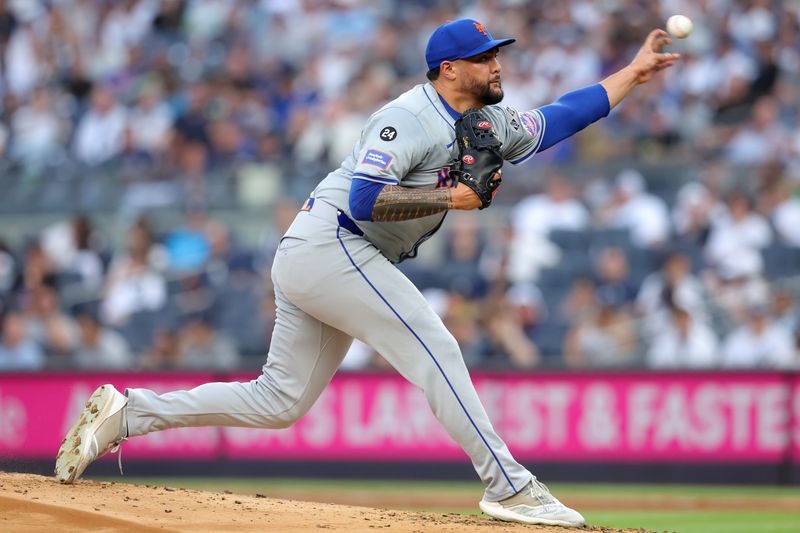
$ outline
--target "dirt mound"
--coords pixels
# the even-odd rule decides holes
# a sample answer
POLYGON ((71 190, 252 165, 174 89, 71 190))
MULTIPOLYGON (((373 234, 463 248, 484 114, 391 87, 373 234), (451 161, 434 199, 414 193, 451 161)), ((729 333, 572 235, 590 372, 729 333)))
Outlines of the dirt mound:
MULTIPOLYGON (((211 492, 151 485, 138 485, 82 480, 73 485, 62 485, 52 478, 29 474, 0 472, 0 530, 17 532, 90 531, 190 531, 194 533, 224 531, 317 531, 321 529, 352 532, 372 532, 385 528, 393 532, 539 532, 562 533, 568 530, 560 527, 528 526, 499 522, 483 517, 454 514, 422 513, 276 499, 261 496, 211 492)), ((582 530, 609 533, 642 531, 590 527, 582 530)))

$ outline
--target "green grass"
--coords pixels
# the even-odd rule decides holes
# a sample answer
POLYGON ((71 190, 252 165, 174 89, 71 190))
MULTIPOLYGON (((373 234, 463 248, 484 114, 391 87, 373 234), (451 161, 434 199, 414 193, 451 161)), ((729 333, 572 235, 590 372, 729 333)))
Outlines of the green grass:
MULTIPOLYGON (((800 533, 800 488, 727 486, 576 484, 554 484, 549 487, 561 499, 568 503, 572 500, 594 501, 609 499, 623 504, 631 498, 645 499, 649 502, 672 501, 698 501, 707 504, 733 499, 744 503, 740 509, 738 504, 727 510, 698 508, 657 509, 604 510, 598 505, 580 510, 591 524, 622 528, 640 528, 660 532, 665 531, 683 533, 800 533), (777 502, 782 502, 783 510, 758 510, 758 506, 777 502)), ((415 495, 414 501, 419 501, 419 495, 427 495, 432 505, 412 508, 413 510, 470 514, 478 514, 476 504, 483 490, 479 483, 420 481, 313 480, 256 478, 144 478, 116 477, 103 479, 120 482, 192 488, 206 490, 279 495, 321 501, 333 494, 410 495, 415 495), (451 502, 437 502, 437 496, 447 494, 450 499, 463 502, 463 506, 453 507, 451 502)))
POLYGON ((790 512, 724 511, 649 511, 587 511, 583 513, 589 523, 622 528, 644 528, 656 531, 674 531, 680 533, 798 533, 800 529, 800 512, 790 512))

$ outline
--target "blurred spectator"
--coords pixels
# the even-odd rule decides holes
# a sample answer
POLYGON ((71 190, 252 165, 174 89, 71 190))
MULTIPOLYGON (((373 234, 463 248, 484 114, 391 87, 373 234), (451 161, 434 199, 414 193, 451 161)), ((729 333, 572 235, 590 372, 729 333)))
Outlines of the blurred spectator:
POLYGON ((118 155, 122 150, 127 121, 126 110, 117 101, 110 88, 99 86, 92 89, 90 108, 77 124, 75 134, 73 150, 78 159, 90 165, 96 165, 104 162, 118 155))
POLYGON ((316 120, 309 122, 297 140, 295 156, 300 161, 309 161, 319 160, 327 154, 327 163, 332 169, 349 155, 358 139, 365 120, 367 116, 355 109, 351 95, 343 96, 331 100, 323 109, 323 123, 327 125, 327 135, 320 133, 320 125, 316 120))
POLYGON ((598 252, 594 263, 595 291, 598 297, 604 301, 612 301, 627 308, 636 299, 637 288, 630 278, 630 270, 627 256, 621 248, 615 247, 607 247, 598 252))
POLYGON ((470 298, 477 298, 483 296, 487 290, 487 282, 484 278, 479 266, 479 262, 483 246, 481 229, 473 213, 456 213, 450 223, 444 251, 444 260, 447 265, 446 269, 439 272, 439 286, 470 298))
POLYGON ((155 32, 170 39, 177 39, 184 15, 186 4, 185 0, 164 0, 158 3, 158 11, 153 20, 153 27, 155 32))
POLYGON ((228 168, 233 165, 253 159, 257 148, 254 140, 248 139, 239 125, 232 120, 224 119, 219 119, 212 122, 209 126, 211 146, 210 163, 212 167, 228 168))
POLYGON ((209 85, 204 82, 198 82, 187 86, 187 107, 178 117, 175 123, 176 130, 183 140, 189 142, 200 142, 207 146, 209 145, 208 120, 206 112, 206 108, 209 104, 211 93, 209 85))
POLYGON ((206 232, 207 217, 201 212, 190 212, 185 216, 183 225, 176 228, 168 234, 164 240, 164 247, 167 253, 169 270, 174 273, 195 273, 200 271, 209 259, 210 251, 210 244, 206 232))
POLYGON ((768 368, 785 369, 794 368, 797 364, 794 342, 791 332, 772 320, 768 313, 768 309, 762 306, 751 306, 748 310, 745 321, 725 338, 722 350, 722 365, 727 368, 768 368))
POLYGON ((793 196, 792 191, 793 186, 786 180, 779 180, 768 189, 769 204, 767 214, 775 230, 777 239, 784 244, 800 248, 800 198, 793 196))
POLYGON ((715 200, 705 185, 697 182, 690 182, 685 184, 678 190, 676 204, 672 211, 672 222, 677 237, 693 245, 704 246, 708 238, 711 228, 711 222, 716 208, 715 200))
POLYGON ((118 333, 102 325, 95 313, 87 310, 77 312, 76 318, 80 329, 80 340, 75 349, 74 364, 76 368, 87 370, 129 370, 134 368, 134 359, 124 338, 118 333))
POLYGON ((188 322, 181 330, 179 336, 179 345, 180 353, 178 363, 178 367, 182 369, 199 369, 234 370, 239 366, 240 356, 233 342, 223 334, 214 330, 209 318, 202 313, 189 318, 188 322))
POLYGON ((141 368, 148 370, 173 370, 181 368, 179 337, 177 332, 169 326, 165 327, 162 325, 155 330, 150 348, 141 355, 141 368))
POLYGON ((216 297, 216 293, 214 289, 210 284, 207 276, 202 272, 185 272, 173 282, 171 284, 175 293, 171 303, 175 311, 179 316, 193 314, 210 311, 214 308, 216 297))
POLYGON ((595 284, 591 279, 585 278, 578 278, 573 281, 565 298, 560 304, 558 314, 558 318, 565 323, 574 324, 585 322, 589 320, 597 311, 597 301, 595 284))
POLYGON ((511 215, 511 223, 515 234, 524 236, 530 233, 535 233, 546 236, 554 229, 578 231, 586 229, 590 221, 589 212, 577 198, 574 188, 565 176, 554 172, 547 180, 544 193, 530 196, 522 199, 514 208, 511 215))
POLYGON ((640 287, 636 302, 637 312, 643 317, 648 330, 653 333, 657 332, 667 320, 670 314, 674 315, 675 307, 692 315, 693 321, 706 322, 707 316, 704 291, 701 281, 692 274, 690 260, 685 254, 677 252, 668 255, 664 261, 660 270, 647 276, 640 287))
POLYGON ((489 299, 483 307, 486 336, 485 358, 480 365, 496 368, 510 367, 523 368, 531 368, 539 364, 541 356, 537 347, 525 329, 534 326, 536 319, 537 307, 541 305, 541 295, 537 304, 531 287, 516 286, 511 288, 508 294, 489 299))
POLYGON ((662 199, 647 193, 643 176, 636 170, 629 169, 620 173, 616 179, 615 190, 610 202, 600 213, 600 223, 608 227, 630 230, 632 243, 641 248, 656 248, 662 245, 669 236, 669 226, 668 211, 662 199))
POLYGON ((64 366, 69 364, 69 359, 78 343, 79 337, 79 331, 74 319, 60 309, 58 294, 53 286, 43 285, 31 291, 26 298, 23 310, 23 314, 27 336, 33 340, 44 349, 50 360, 47 364, 55 366, 64 366))
POLYGON ((773 98, 763 97, 754 105, 752 121, 744 123, 726 146, 727 158, 735 164, 750 165, 757 165, 772 161, 780 161, 787 156, 789 139, 788 133, 779 121, 778 109, 773 98))
POLYGON ((564 348, 565 363, 572 368, 606 368, 636 365, 636 340, 633 315, 627 312, 621 301, 613 301, 613 292, 603 295, 597 293, 597 312, 574 323, 567 335, 564 348))
POLYGON ((24 318, 18 312, 8 312, 2 320, 2 339, 0 339, 0 371, 39 370, 44 366, 46 361, 44 353, 40 346, 26 334, 26 327, 24 318))
POLYGON ((773 295, 771 313, 776 323, 784 329, 794 333, 800 332, 800 311, 797 307, 796 302, 796 298, 792 292, 787 288, 778 288, 773 295))
POLYGON ((14 9, 14 27, 7 44, 3 49, 4 57, 5 90, 17 96, 24 95, 30 92, 43 80, 45 66, 37 53, 37 41, 35 33, 35 19, 41 12, 41 7, 36 5, 23 14, 19 9, 14 9))
POLYGON ((448 293, 446 297, 446 305, 442 318, 446 327, 453 335, 458 344, 466 364, 471 365, 481 364, 485 351, 485 340, 484 335, 479 325, 480 307, 478 302, 467 298, 457 293, 448 293))
POLYGON ((760 256, 756 253, 751 251, 741 255, 739 266, 732 263, 716 275, 707 272, 703 280, 706 293, 710 296, 709 303, 714 309, 713 314, 717 314, 722 323, 732 321, 736 322, 744 320, 747 315, 748 308, 755 305, 765 305, 769 297, 769 283, 760 273, 762 261, 760 256))
POLYGON ((86 216, 79 216, 72 220, 72 227, 76 252, 71 264, 67 265, 66 271, 77 273, 85 288, 94 291, 101 289, 104 273, 104 267, 100 255, 98 243, 98 237, 94 230, 91 220, 86 216))
POLYGON ((590 220, 589 212, 576 197, 572 184, 563 175, 553 174, 547 180, 545 192, 525 198, 513 208, 511 215, 511 224, 513 232, 509 258, 512 281, 524 282, 536 279, 538 272, 541 268, 555 265, 560 257, 559 251, 547 238, 552 230, 560 229, 576 231, 586 229, 590 220))
POLYGON ((65 134, 65 127, 53 106, 48 90, 43 87, 39 87, 32 94, 29 105, 20 107, 14 114, 11 120, 11 131, 13 142, 10 152, 11 156, 23 162, 26 166, 39 168, 45 163, 50 161, 61 152, 65 134))
POLYGON ((774 13, 771 8, 769 1, 761 0, 751 0, 750 2, 746 2, 741 5, 742 9, 733 11, 728 22, 731 33, 749 41, 759 42, 772 40, 775 36, 777 28, 777 20, 774 13))
POLYGON ((23 269, 15 283, 14 288, 17 297, 24 300, 30 292, 44 285, 46 281, 53 279, 54 271, 53 264, 44 250, 38 240, 26 243, 22 260, 23 269))
POLYGON ((678 306, 673 306, 667 316, 662 316, 661 326, 658 330, 654 330, 654 337, 648 349, 646 358, 647 366, 656 369, 683 369, 710 368, 716 366, 718 354, 718 339, 710 327, 695 319, 690 312, 678 306))
POLYGON ((142 88, 139 95, 137 104, 130 112, 129 127, 133 137, 132 142, 135 149, 145 152, 153 156, 159 155, 167 149, 171 140, 170 135, 172 130, 173 116, 171 111, 162 96, 162 90, 158 82, 151 82, 142 88))
POLYGON ((166 284, 159 267, 163 266, 162 254, 155 249, 150 228, 145 221, 139 221, 130 228, 127 253, 115 258, 110 266, 102 303, 101 312, 104 322, 117 325, 124 324, 132 314, 140 311, 161 309, 166 303, 166 284))
POLYGON ((85 215, 79 215, 71 219, 55 224, 45 229, 41 238, 42 245, 49 259, 59 272, 77 275, 77 280, 86 289, 90 291, 96 291, 100 289, 103 281, 104 269, 98 249, 99 238, 89 217, 85 215))
POLYGON ((717 268, 722 275, 727 271, 740 272, 748 274, 758 274, 761 270, 763 265, 754 256, 772 241, 772 232, 766 219, 752 209, 752 201, 742 191, 735 191, 728 195, 726 202, 727 209, 713 221, 710 236, 704 251, 709 264, 717 268))
POLYGON ((12 35, 18 23, 18 21, 13 11, 9 8, 7 0, 0 0, 0 53, 5 54, 5 50, 12 35))
MULTIPOLYGON (((0 301, 8 296, 14 284, 17 273, 17 265, 12 250, 4 240, 0 237, 0 301)), ((2 309, 0 309, 0 316, 2 313, 2 309)))

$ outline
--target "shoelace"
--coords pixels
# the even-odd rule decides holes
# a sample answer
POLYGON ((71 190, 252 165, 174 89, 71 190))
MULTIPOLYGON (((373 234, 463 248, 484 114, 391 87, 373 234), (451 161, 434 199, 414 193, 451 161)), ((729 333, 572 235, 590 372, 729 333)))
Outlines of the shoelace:
POLYGON ((124 475, 123 471, 122 462, 122 449, 120 445, 121 444, 121 440, 120 443, 118 443, 109 450, 110 453, 117 453, 118 455, 118 466, 120 473, 120 475, 124 475))
POLYGON ((531 496, 537 499, 542 506, 546 508, 546 506, 553 503, 551 494, 548 487, 543 483, 534 478, 530 485, 531 496))
POLYGON ((122 464, 122 457, 121 444, 128 440, 128 432, 127 421, 124 416, 124 410, 123 413, 123 418, 125 421, 125 426, 124 437, 119 440, 111 445, 108 449, 108 453, 118 453, 118 466, 120 473, 120 475, 124 475, 122 464))

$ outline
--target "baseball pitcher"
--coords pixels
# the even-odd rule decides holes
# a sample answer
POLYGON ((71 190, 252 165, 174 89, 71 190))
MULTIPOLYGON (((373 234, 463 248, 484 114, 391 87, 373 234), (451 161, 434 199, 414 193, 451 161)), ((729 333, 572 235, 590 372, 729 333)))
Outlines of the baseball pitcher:
POLYGON ((675 62, 680 56, 660 51, 670 40, 662 30, 652 31, 631 63, 599 83, 567 94, 551 105, 523 112, 499 104, 503 98, 499 50, 515 39, 494 39, 485 26, 474 20, 460 19, 439 26, 430 37, 426 49, 427 79, 371 115, 350 155, 316 187, 279 244, 272 270, 277 306, 277 319, 264 372, 249 383, 209 383, 190 390, 160 394, 144 389, 127 389, 124 394, 106 384, 95 391, 74 427, 67 434, 56 459, 56 477, 63 483, 73 483, 91 462, 130 437, 170 428, 191 426, 288 427, 308 411, 334 374, 355 337, 374 347, 404 377, 423 390, 434 414, 470 458, 486 489, 479 508, 497 519, 534 524, 584 525, 583 516, 558 501, 527 469, 517 462, 493 428, 471 382, 456 341, 414 285, 394 265, 416 255, 420 245, 440 228, 449 210, 489 207, 500 183, 503 161, 519 164, 607 115, 632 89, 675 62))

